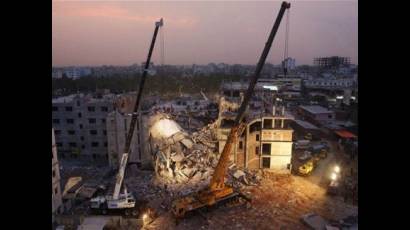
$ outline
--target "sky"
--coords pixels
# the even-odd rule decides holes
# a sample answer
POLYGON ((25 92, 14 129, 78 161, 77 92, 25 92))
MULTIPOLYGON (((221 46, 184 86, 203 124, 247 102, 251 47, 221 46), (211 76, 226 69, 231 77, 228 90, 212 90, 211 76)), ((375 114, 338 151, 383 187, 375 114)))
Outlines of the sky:
MULTIPOLYGON (((164 64, 183 65, 217 63, 256 65, 280 8, 280 1, 143 1, 95 1, 52 0, 52 66, 89 65, 131 65, 145 61, 154 30, 154 23, 162 17, 165 25, 161 28, 164 42, 164 64)), ((358 1, 339 1, 335 0, 319 1, 292 0, 289 15, 289 33, 288 56, 295 58, 297 65, 313 64, 313 57, 330 56, 345 56, 351 58, 352 63, 357 64, 358 52, 358 1)), ((266 61, 277 65, 283 60, 285 45, 285 28, 287 17, 285 14, 266 61)), ((159 33, 152 60, 156 64, 160 63, 161 41, 159 33)))

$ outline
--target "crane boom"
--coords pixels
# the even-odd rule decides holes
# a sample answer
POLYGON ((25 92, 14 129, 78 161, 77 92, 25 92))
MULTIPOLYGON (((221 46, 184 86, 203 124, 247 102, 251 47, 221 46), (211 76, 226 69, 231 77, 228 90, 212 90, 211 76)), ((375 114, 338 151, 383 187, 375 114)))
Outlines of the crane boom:
POLYGON ((229 156, 231 152, 232 146, 237 136, 243 119, 250 99, 254 91, 255 86, 262 70, 274 39, 286 9, 290 8, 290 3, 282 2, 281 7, 274 24, 263 51, 261 55, 253 76, 251 79, 243 101, 238 111, 236 118, 225 145, 218 163, 211 180, 210 187, 211 190, 218 190, 224 188, 225 185, 224 180, 226 171, 228 166, 228 162, 229 156))
POLYGON ((232 127, 225 145, 208 187, 202 190, 187 195, 174 201, 172 205, 172 210, 176 218, 181 218, 188 212, 207 206, 212 206, 220 202, 235 199, 240 196, 248 200, 243 194, 234 191, 232 187, 224 183, 225 176, 228 166, 229 158, 233 144, 238 136, 245 128, 246 124, 243 120, 247 106, 252 95, 257 81, 265 62, 274 38, 286 9, 290 8, 290 4, 286 2, 282 2, 281 8, 274 24, 263 51, 255 70, 255 72, 250 81, 249 86, 240 107, 236 118, 232 127))
POLYGON ((137 113, 139 108, 141 97, 145 82, 148 71, 151 58, 155 43, 159 28, 159 27, 163 26, 163 20, 161 17, 160 21, 156 22, 155 24, 155 28, 153 37, 151 43, 148 55, 147 60, 145 64, 140 82, 137 96, 133 111, 129 130, 127 134, 126 142, 124 150, 125 153, 129 153, 130 149, 131 142, 133 135, 137 118, 137 113))
POLYGON ((142 75, 137 96, 132 115, 129 129, 127 134, 126 141, 123 154, 121 159, 121 163, 119 169, 116 179, 116 183, 113 195, 113 199, 117 200, 118 199, 125 172, 125 169, 127 165, 131 142, 137 120, 137 114, 144 85, 149 67, 150 62, 155 43, 159 28, 159 27, 163 26, 163 20, 162 18, 157 22, 155 24, 155 28, 148 55, 142 75))

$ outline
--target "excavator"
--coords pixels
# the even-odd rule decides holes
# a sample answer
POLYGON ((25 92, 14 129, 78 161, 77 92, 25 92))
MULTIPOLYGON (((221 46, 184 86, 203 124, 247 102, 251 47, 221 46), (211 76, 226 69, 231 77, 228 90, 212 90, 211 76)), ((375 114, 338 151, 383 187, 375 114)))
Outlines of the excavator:
POLYGON ((229 159, 233 145, 238 137, 244 130, 246 126, 244 119, 248 104, 252 96, 256 84, 266 60, 269 51, 284 14, 286 10, 290 8, 290 3, 282 2, 282 4, 265 46, 255 70, 255 72, 251 79, 247 90, 238 112, 219 160, 211 179, 209 185, 202 190, 184 196, 173 201, 172 206, 172 211, 177 221, 185 216, 189 212, 203 208, 209 207, 213 207, 219 204, 240 198, 241 197, 249 201, 249 198, 248 198, 225 183, 225 175, 228 169, 229 159))
MULTIPOLYGON (((159 28, 163 26, 163 20, 161 17, 161 21, 155 22, 155 28, 148 55, 142 75, 139 86, 136 102, 135 102, 130 125, 126 138, 126 144, 125 142, 124 152, 121 159, 119 170, 116 177, 116 182, 113 194, 112 195, 100 196, 91 199, 91 210, 98 211, 102 214, 106 214, 109 212, 122 212, 127 216, 134 216, 138 215, 140 207, 136 207, 137 205, 135 197, 132 193, 127 192, 127 188, 123 182, 125 175, 125 170, 128 164, 128 158, 130 153, 131 141, 133 136, 138 115, 138 111, 143 89, 146 78, 149 68, 151 57, 154 47, 159 28), (121 188, 123 188, 123 193, 120 193, 121 188)), ((147 217, 144 215, 145 219, 147 217)))

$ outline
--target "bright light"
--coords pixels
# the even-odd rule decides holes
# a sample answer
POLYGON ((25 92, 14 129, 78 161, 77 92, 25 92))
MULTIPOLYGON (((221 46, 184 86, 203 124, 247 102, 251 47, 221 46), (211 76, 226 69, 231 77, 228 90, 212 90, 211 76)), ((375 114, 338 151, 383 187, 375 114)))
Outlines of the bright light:
POLYGON ((332 173, 331 176, 331 180, 335 181, 337 178, 337 177, 336 173, 332 173))
POLYGON ((270 86, 264 85, 263 88, 268 89, 273 91, 277 91, 278 89, 278 87, 276 86, 270 86))
POLYGON ((340 172, 340 167, 339 166, 335 166, 334 169, 335 172, 338 173, 340 172))
POLYGON ((356 97, 355 96, 351 96, 352 101, 353 100, 356 100, 356 97))
POLYGON ((336 99, 343 99, 343 96, 336 96, 336 99))
POLYGON ((143 220, 145 221, 148 217, 148 216, 145 212, 143 215, 143 220))

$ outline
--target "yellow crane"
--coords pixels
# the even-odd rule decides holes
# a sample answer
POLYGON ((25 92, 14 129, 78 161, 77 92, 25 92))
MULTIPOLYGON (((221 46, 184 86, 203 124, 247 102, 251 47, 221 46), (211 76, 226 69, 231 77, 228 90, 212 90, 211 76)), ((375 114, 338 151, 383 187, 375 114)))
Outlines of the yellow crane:
POLYGON ((238 192, 235 192, 231 186, 225 184, 225 175, 227 170, 232 147, 235 142, 237 137, 242 133, 246 126, 246 125, 243 121, 248 104, 253 92, 261 71, 263 67, 275 36, 285 11, 290 8, 290 3, 283 2, 274 24, 256 68, 254 74, 250 80, 249 86, 247 90, 244 98, 238 111, 237 116, 231 130, 217 165, 211 179, 209 186, 198 192, 191 193, 181 198, 174 200, 172 206, 172 212, 177 219, 184 217, 186 213, 207 206, 209 207, 221 202, 237 198, 242 195, 238 192))

